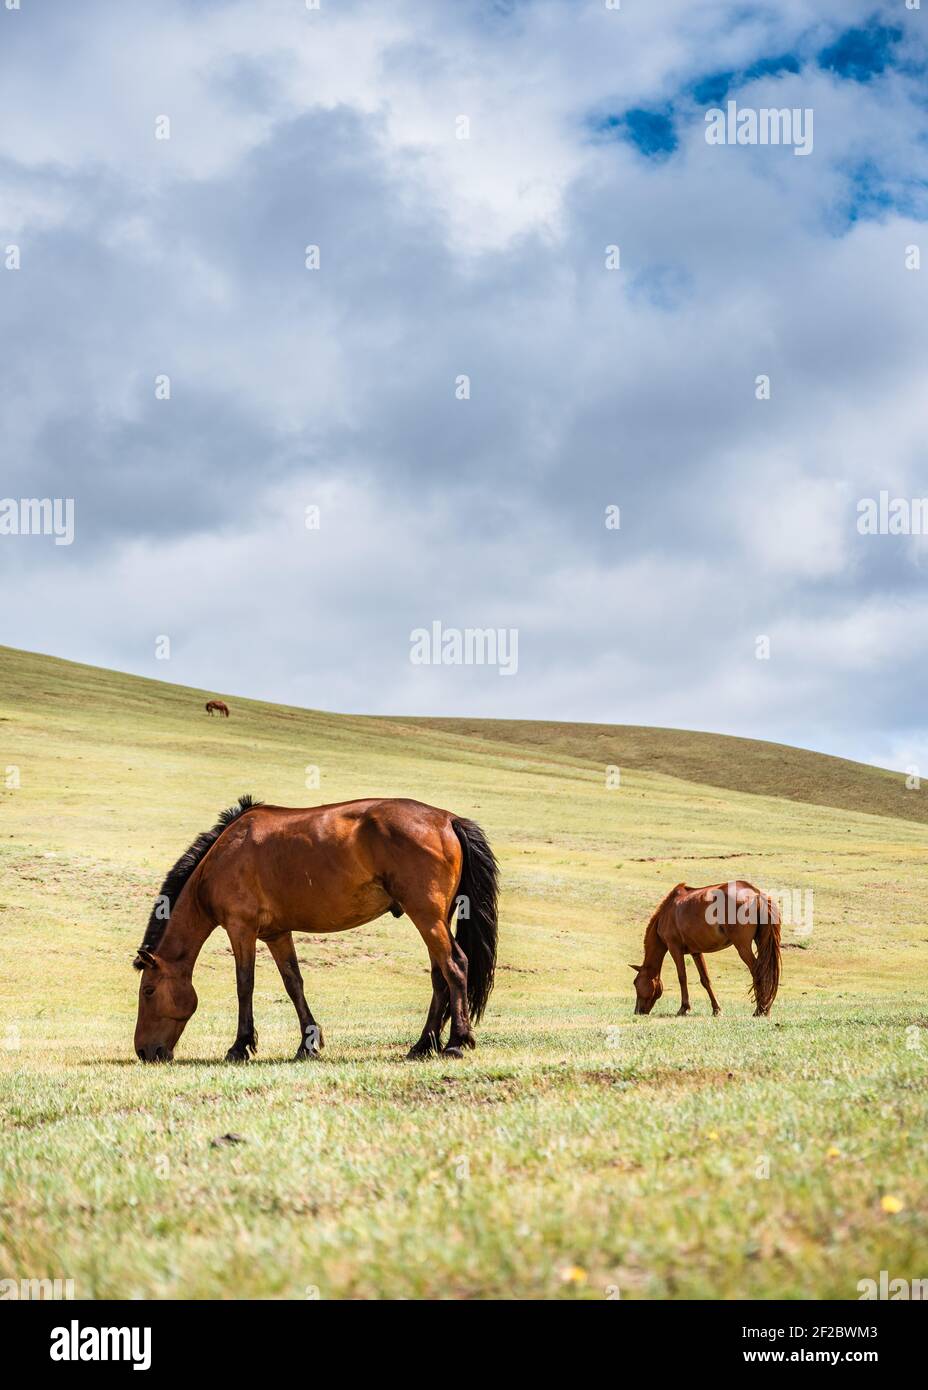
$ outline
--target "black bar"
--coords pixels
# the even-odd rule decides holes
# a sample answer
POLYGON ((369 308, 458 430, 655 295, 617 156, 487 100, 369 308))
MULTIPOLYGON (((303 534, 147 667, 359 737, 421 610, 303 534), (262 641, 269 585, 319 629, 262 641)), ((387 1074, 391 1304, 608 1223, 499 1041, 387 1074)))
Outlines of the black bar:
POLYGON ((824 1372, 840 1377, 853 1369, 879 1373, 907 1369, 915 1362, 926 1331, 925 1307, 919 1301, 805 1302, 654 1302, 607 1300, 568 1305, 519 1302, 431 1306, 426 1313, 411 1302, 172 1302, 12 1301, 0 1306, 0 1329, 20 1375, 35 1368, 65 1380, 76 1374, 132 1374, 137 1360, 142 1374, 160 1379, 201 1373, 241 1375, 259 1358, 268 1374, 305 1374, 308 1364, 333 1356, 352 1376, 369 1361, 373 1370, 412 1369, 429 1340, 453 1333, 460 1352, 489 1336, 480 1358, 487 1370, 492 1366, 491 1345, 499 1345, 502 1360, 517 1354, 524 1366, 560 1351, 579 1369, 599 1353, 619 1376, 636 1369, 717 1375, 719 1369, 824 1372), (75 1360, 72 1353, 93 1352, 103 1328, 127 1330, 105 1344, 124 1353, 122 1360, 75 1360), (52 1359, 52 1346, 72 1359, 52 1359))

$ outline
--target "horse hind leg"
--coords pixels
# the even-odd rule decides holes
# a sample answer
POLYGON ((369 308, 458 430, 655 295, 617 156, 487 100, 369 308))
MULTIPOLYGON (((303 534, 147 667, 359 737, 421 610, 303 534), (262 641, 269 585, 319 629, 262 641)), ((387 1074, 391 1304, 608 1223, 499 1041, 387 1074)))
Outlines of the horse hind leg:
POLYGON ((694 953, 693 958, 698 970, 700 981, 709 997, 712 1008, 713 1016, 719 1016, 721 1010, 713 990, 704 957, 701 953, 694 953))
POLYGON ((441 1053, 441 1034, 448 1017, 450 1009, 450 994, 439 964, 433 963, 431 967, 431 977, 433 993, 427 1018, 420 1038, 407 1053, 407 1060, 414 1060, 441 1053))
POLYGON ((451 1057, 462 1057, 464 1048, 472 1048, 476 1045, 469 1017, 467 998, 467 958, 453 938, 446 917, 436 910, 434 904, 417 909, 406 904, 406 911, 418 929, 428 950, 433 972, 433 998, 423 1035, 412 1051, 413 1056, 423 1055, 418 1050, 437 1019, 439 1006, 443 1012, 446 1006, 451 1022, 449 1041, 442 1054, 451 1057), (446 1005, 435 989, 435 968, 443 979, 448 998, 446 1005))
MULTIPOLYGON (((751 973, 752 985, 752 991, 756 1000, 756 983, 757 961, 752 948, 750 939, 743 941, 737 938, 733 943, 740 957, 751 973)), ((754 1017, 762 1016, 762 1012, 759 1006, 755 1008, 754 1017)))

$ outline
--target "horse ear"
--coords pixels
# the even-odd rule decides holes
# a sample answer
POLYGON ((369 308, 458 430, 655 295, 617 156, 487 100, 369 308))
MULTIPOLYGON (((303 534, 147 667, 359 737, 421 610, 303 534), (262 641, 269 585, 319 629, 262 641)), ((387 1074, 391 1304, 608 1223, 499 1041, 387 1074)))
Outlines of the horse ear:
POLYGON ((629 964, 629 968, 638 973, 644 967, 639 965, 629 964))
POLYGON ((132 964, 135 969, 140 971, 146 968, 158 968, 159 964, 157 959, 150 950, 143 946, 138 949, 136 957, 132 964))

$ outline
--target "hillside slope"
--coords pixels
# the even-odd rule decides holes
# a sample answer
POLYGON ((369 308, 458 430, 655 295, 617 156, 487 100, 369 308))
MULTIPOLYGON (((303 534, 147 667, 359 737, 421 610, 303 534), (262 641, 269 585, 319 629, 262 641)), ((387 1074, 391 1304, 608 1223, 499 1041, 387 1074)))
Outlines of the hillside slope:
POLYGON ((782 744, 711 733, 651 727, 512 720, 403 717, 397 722, 490 743, 514 744, 602 769, 609 766, 664 774, 685 781, 741 792, 928 823, 928 790, 907 789, 903 774, 782 744))
MULTIPOLYGON (((269 735, 306 728, 350 729, 353 736, 373 737, 387 746, 399 729, 449 737, 433 738, 428 745, 435 755, 474 752, 496 744, 504 752, 516 746, 542 763, 554 761, 585 766, 602 774, 607 767, 664 775, 680 781, 758 796, 782 798, 814 805, 928 823, 928 790, 910 791, 900 773, 791 746, 719 734, 654 727, 563 722, 403 716, 344 716, 228 696, 239 712, 260 710, 269 735)), ((160 709, 200 713, 211 693, 128 675, 0 646, 0 701, 22 702, 51 713, 92 694, 94 706, 121 716, 145 709, 156 692, 160 709)))

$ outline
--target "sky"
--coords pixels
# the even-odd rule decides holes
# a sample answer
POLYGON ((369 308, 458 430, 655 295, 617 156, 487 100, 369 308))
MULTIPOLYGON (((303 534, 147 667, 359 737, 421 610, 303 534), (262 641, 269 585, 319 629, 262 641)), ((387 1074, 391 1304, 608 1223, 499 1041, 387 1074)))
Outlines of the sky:
POLYGON ((450 4, 283 0, 0 0, 0 499, 73 499, 73 543, 0 521, 1 643, 208 689, 339 711, 582 720, 695 728, 786 742, 928 775, 928 542, 913 519, 888 534, 861 534, 861 503, 928 496, 925 370, 928 188, 928 0, 699 0, 504 0, 450 4), (806 112, 811 144, 709 144, 706 113, 738 109, 806 112), (423 661, 421 633, 501 632, 510 662, 423 661))

